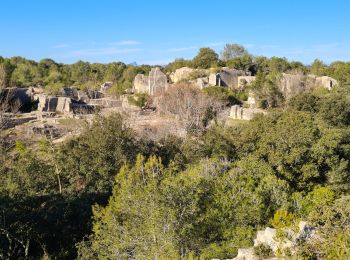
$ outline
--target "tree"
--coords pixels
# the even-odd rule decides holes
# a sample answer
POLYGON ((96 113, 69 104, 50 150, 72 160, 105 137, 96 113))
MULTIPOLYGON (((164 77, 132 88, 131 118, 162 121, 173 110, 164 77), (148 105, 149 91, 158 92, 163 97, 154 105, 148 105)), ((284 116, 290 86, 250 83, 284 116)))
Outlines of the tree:
POLYGON ((93 254, 95 259, 156 259, 175 255, 173 242, 173 217, 161 203, 161 199, 159 192, 161 181, 164 177, 164 169, 159 158, 151 157, 146 161, 144 157, 139 155, 136 161, 135 166, 131 168, 125 165, 116 176, 116 181, 112 194, 106 207, 93 206, 94 217, 93 234, 90 239, 89 243, 84 243, 80 244, 80 258, 83 259, 87 258, 86 254, 93 254))
POLYGON ((224 47, 224 48, 220 55, 220 59, 226 62, 232 59, 248 55, 248 52, 243 45, 235 44, 226 44, 224 47))
POLYGON ((196 68, 208 69, 209 68, 216 65, 218 62, 218 54, 216 54, 214 50, 210 48, 200 48, 199 52, 198 53, 194 58, 192 61, 192 65, 196 68))
POLYGON ((208 125, 209 122, 216 117, 216 115, 223 107, 222 101, 217 98, 206 95, 197 88, 188 85, 181 84, 170 87, 166 92, 161 95, 157 101, 157 107, 160 113, 167 115, 173 115, 177 116, 187 132, 197 134, 204 130, 208 125))
POLYGON ((252 56, 248 54, 243 54, 245 55, 239 56, 229 60, 226 62, 227 66, 240 70, 249 71, 253 73, 257 72, 256 71, 256 67, 253 61, 253 57, 252 56))
POLYGON ((15 68, 15 66, 13 66, 9 60, 5 59, 1 64, 0 62, 0 89, 4 88, 8 88, 10 86, 11 76, 15 68))
POLYGON ((311 65, 310 70, 311 73, 317 75, 317 76, 321 76, 325 75, 326 69, 326 65, 323 63, 324 62, 318 59, 315 59, 311 65))

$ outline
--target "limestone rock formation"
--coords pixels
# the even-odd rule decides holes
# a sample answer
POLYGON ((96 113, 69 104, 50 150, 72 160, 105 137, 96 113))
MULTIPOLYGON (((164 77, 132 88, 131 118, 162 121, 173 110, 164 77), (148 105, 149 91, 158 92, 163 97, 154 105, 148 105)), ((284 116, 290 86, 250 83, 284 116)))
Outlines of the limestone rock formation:
POLYGON ((265 110, 256 108, 245 108, 238 105, 233 105, 230 110, 230 114, 229 117, 233 119, 246 120, 251 120, 255 115, 260 114, 265 114, 267 113, 265 110))
MULTIPOLYGON (((281 239, 276 238, 277 230, 269 227, 264 230, 257 232, 257 236, 254 242, 254 247, 243 249, 238 249, 238 254, 234 260, 261 259, 254 255, 254 248, 262 244, 269 246, 275 255, 279 252, 283 252, 284 249, 289 249, 292 254, 296 251, 293 250, 294 247, 298 246, 298 243, 307 241, 315 236, 316 231, 315 227, 309 226, 305 221, 300 221, 298 225, 299 231, 297 232, 289 228, 285 228, 280 230, 286 234, 285 238, 281 239)), ((271 259, 278 259, 276 258, 268 258, 271 259)))
POLYGON ((148 80, 148 76, 146 76, 142 74, 137 74, 134 80, 133 87, 134 85, 135 92, 140 93, 148 93, 149 89, 148 80))
POLYGON ((208 77, 202 77, 200 78, 196 78, 198 79, 194 80, 194 85, 199 88, 202 89, 208 86, 209 85, 209 81, 208 77))
POLYGON ((100 87, 100 90, 102 93, 106 93, 108 90, 109 89, 113 86, 113 82, 107 82, 103 83, 100 87))
POLYGON ((222 86, 231 88, 236 89, 238 88, 238 77, 241 76, 246 76, 246 72, 242 70, 238 70, 225 67, 224 67, 221 72, 217 73, 211 73, 209 77, 209 84, 215 86, 222 86))
POLYGON ((196 69, 194 69, 187 67, 182 67, 182 68, 175 70, 176 71, 170 74, 170 78, 173 83, 177 83, 183 80, 187 80, 195 70, 196 69))
POLYGON ((65 97, 58 97, 57 100, 56 112, 61 113, 70 113, 72 110, 72 103, 71 98, 65 97))
POLYGON ((244 89, 253 82, 256 78, 255 76, 238 76, 238 84, 237 88, 242 90, 244 89))
POLYGON ((167 77, 157 66, 156 68, 152 68, 148 76, 141 74, 136 75, 133 85, 136 93, 146 93, 150 95, 155 95, 164 92, 167 88, 168 86, 167 77))
POLYGON ((323 87, 329 90, 333 88, 334 86, 338 85, 337 81, 334 79, 330 77, 326 76, 320 76, 322 77, 317 77, 316 80, 315 84, 323 87))
POLYGON ((159 94, 165 91, 167 91, 166 90, 168 86, 167 80, 167 76, 157 67, 151 70, 149 74, 149 93, 150 95, 154 95, 159 94))
POLYGON ((311 74, 307 75, 299 74, 292 74, 282 73, 279 84, 279 88, 283 95, 288 99, 305 91, 319 87, 323 87, 329 90, 338 84, 336 80, 332 78, 327 76, 317 77, 311 74))

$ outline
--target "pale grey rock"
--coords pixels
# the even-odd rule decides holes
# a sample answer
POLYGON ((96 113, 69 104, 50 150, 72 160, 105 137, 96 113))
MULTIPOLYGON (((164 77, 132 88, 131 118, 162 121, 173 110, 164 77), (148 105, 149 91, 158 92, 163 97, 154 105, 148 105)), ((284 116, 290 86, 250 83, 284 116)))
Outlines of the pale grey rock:
POLYGON ((191 75, 191 74, 196 70, 188 67, 183 67, 178 69, 174 72, 170 74, 170 78, 173 83, 177 83, 183 80, 188 80, 191 75))
POLYGON ((148 93, 149 91, 149 85, 148 76, 146 76, 142 74, 137 74, 134 80, 134 84, 133 82, 135 92, 138 93, 148 93))
POLYGON ((241 106, 237 105, 233 105, 230 110, 230 113, 229 117, 233 119, 246 120, 250 120, 255 116, 258 114, 265 114, 267 113, 265 110, 256 108, 245 108, 241 106))
POLYGON ((248 86, 254 81, 255 81, 256 77, 254 76, 238 76, 238 84, 237 88, 241 90, 245 89, 248 86))
POLYGON ((209 81, 208 77, 201 77, 203 78, 199 78, 194 81, 195 86, 201 89, 208 87, 209 83, 209 81))
POLYGON ((211 73, 209 76, 209 85, 215 86, 219 86, 228 87, 233 89, 237 89, 238 87, 238 77, 241 76, 245 76, 247 72, 240 70, 233 69, 225 67, 223 67, 221 72, 217 73, 211 73))
POLYGON ((299 74, 292 74, 282 73, 279 83, 279 89, 286 99, 288 99, 305 91, 313 89, 317 87, 323 87, 329 90, 338 85, 337 81, 332 78, 327 76, 317 77, 311 74, 307 75, 299 74))
POLYGON ((100 91, 103 93, 105 93, 113 86, 113 82, 107 82, 103 83, 100 87, 100 91))
POLYGON ((149 94, 151 95, 155 95, 160 94, 167 90, 168 86, 167 80, 167 76, 157 67, 151 70, 149 76, 149 94))
POLYGON ((217 73, 210 73, 209 78, 209 85, 212 86, 217 86, 218 82, 218 78, 217 73))
POLYGON ((134 87, 134 91, 137 93, 146 93, 150 95, 156 95, 164 92, 168 88, 168 84, 167 77, 160 69, 161 68, 155 67, 157 68, 152 68, 149 74, 149 76, 147 76, 140 74, 136 75, 133 85, 134 87))
POLYGON ((330 90, 334 87, 338 85, 338 82, 334 79, 330 77, 326 76, 321 76, 323 77, 317 77, 316 79, 316 83, 314 84, 319 85, 329 90, 330 90))
POLYGON ((67 97, 58 97, 57 99, 56 112, 59 113, 68 113, 72 112, 71 98, 67 97))

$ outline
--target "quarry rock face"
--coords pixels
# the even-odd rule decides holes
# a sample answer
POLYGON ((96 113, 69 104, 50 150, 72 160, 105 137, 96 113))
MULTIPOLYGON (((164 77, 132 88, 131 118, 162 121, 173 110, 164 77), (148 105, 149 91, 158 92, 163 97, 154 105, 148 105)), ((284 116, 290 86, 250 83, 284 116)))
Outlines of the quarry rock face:
POLYGON ((246 88, 248 86, 254 81, 255 81, 256 77, 254 76, 238 76, 238 84, 237 88, 242 90, 246 88))
POLYGON ((148 76, 141 74, 136 75, 134 82, 134 89, 136 93, 145 93, 150 95, 154 95, 162 93, 168 88, 167 76, 157 67, 158 68, 152 68, 148 76))
POLYGON ((299 74, 292 74, 282 73, 279 84, 279 89, 287 99, 299 94, 305 91, 313 89, 317 87, 323 87, 329 90, 338 84, 336 80, 330 77, 326 76, 317 77, 317 76, 311 74, 307 75, 299 74))
POLYGON ((149 78, 149 93, 150 95, 154 95, 159 94, 163 92, 167 89, 168 85, 167 80, 167 76, 157 67, 158 68, 154 68, 150 71, 149 78))
POLYGON ((279 89, 287 99, 294 96, 299 94, 308 89, 307 88, 307 87, 311 87, 310 84, 307 84, 307 78, 305 75, 299 74, 289 74, 283 73, 281 76, 279 84, 279 89))
POLYGON ((216 73, 211 73, 209 77, 209 85, 218 86, 228 87, 233 89, 237 89, 238 87, 238 77, 241 76, 246 76, 246 72, 242 70, 238 70, 225 67, 223 67, 222 72, 216 73))
POLYGON ((148 93, 149 89, 148 80, 148 76, 146 76, 142 74, 137 74, 134 80, 134 88, 137 93, 148 93))
POLYGON ((266 111, 262 109, 254 108, 245 108, 239 105, 233 105, 230 110, 230 113, 229 117, 233 119, 246 120, 251 120, 255 115, 260 114, 266 114, 266 111))
POLYGON ((65 97, 58 97, 57 101, 56 112, 61 113, 70 113, 72 111, 71 98, 65 97))
MULTIPOLYGON (((276 229, 267 227, 265 230, 258 231, 257 234, 256 239, 254 239, 254 247, 248 248, 238 249, 238 255, 233 259, 235 260, 258 259, 262 259, 255 255, 254 254, 254 248, 262 244, 268 246, 272 250, 275 255, 280 251, 286 249, 290 249, 293 255, 293 247, 297 246, 301 243, 307 241, 315 236, 316 228, 308 225, 305 221, 300 221, 298 225, 298 232, 291 228, 284 228, 280 231, 287 235, 282 239, 276 238, 277 231, 276 229)), ((276 258, 268 258, 271 259, 278 259, 276 258)))
POLYGON ((107 82, 103 83, 100 87, 100 91, 103 93, 105 93, 113 86, 113 82, 107 82))
POLYGON ((195 70, 191 68, 187 67, 182 67, 182 68, 175 70, 176 71, 170 74, 170 78, 173 83, 177 83, 183 80, 187 80, 195 70))
POLYGON ((202 78, 198 78, 194 81, 194 85, 199 88, 202 89, 208 86, 209 85, 209 81, 208 77, 200 77, 202 78))
POLYGON ((337 81, 334 79, 330 77, 326 76, 320 76, 322 77, 317 77, 316 80, 315 84, 323 87, 329 90, 331 90, 333 87, 338 85, 337 81))

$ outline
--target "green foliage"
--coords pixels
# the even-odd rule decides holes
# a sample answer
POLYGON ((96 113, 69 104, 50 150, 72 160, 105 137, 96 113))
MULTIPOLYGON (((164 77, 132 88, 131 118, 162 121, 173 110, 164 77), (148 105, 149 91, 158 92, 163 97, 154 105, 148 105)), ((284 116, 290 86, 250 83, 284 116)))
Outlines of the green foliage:
POLYGON ((176 60, 168 64, 165 68, 166 71, 169 72, 173 72, 178 69, 184 67, 191 67, 192 65, 191 61, 190 60, 186 60, 181 58, 182 59, 174 59, 176 60))
POLYGON ((192 62, 192 66, 195 68, 207 69, 211 67, 215 67, 215 66, 218 62, 218 54, 214 53, 216 52, 210 48, 200 48, 200 49, 196 57, 193 58, 192 62))
POLYGON ((146 104, 150 97, 147 94, 143 93, 139 93, 132 95, 128 96, 128 102, 133 105, 137 106, 141 108, 145 107, 146 104))
POLYGON ((224 47, 223 51, 221 53, 220 58, 224 61, 232 60, 232 59, 243 56, 248 55, 248 51, 246 50, 244 46, 237 44, 226 44, 224 47))
POLYGON ((282 106, 284 99, 283 95, 280 91, 278 87, 279 75, 278 73, 272 73, 268 75, 262 72, 258 72, 257 76, 256 74, 256 78, 250 85, 250 89, 255 93, 258 98, 259 103, 261 108, 278 107, 282 106))
POLYGON ((260 244, 254 247, 254 254, 264 259, 265 258, 267 258, 273 256, 273 252, 269 245, 265 244, 260 244))
POLYGON ((214 97, 229 105, 242 104, 242 102, 236 97, 236 93, 235 93, 231 90, 230 89, 216 86, 211 86, 206 88, 205 89, 204 87, 203 92, 210 96, 214 97))
POLYGON ((254 73, 255 71, 255 65, 253 61, 253 56, 252 56, 248 54, 244 54, 244 55, 232 58, 233 59, 227 60, 226 65, 235 69, 246 71, 250 71, 254 73))
POLYGON ((295 216, 287 211, 283 210, 277 210, 274 215, 272 222, 273 227, 277 228, 283 228, 288 227, 292 225, 295 218, 295 216))
POLYGON ((288 103, 288 106, 299 111, 305 111, 309 112, 314 113, 318 112, 319 106, 318 108, 319 102, 319 98, 311 93, 303 93, 301 94, 296 96, 290 99, 288 103))
MULTIPOLYGON (((79 136, 57 146, 46 139, 31 145, 10 136, 0 139, 0 258, 21 259, 39 259, 43 257, 56 259, 106 259, 115 258, 154 259, 189 259, 234 258, 239 248, 252 246, 256 231, 272 224, 279 229, 280 239, 286 234, 280 230, 303 218, 316 227, 316 238, 297 246, 295 258, 349 259, 350 230, 349 223, 350 161, 349 63, 336 62, 328 66, 317 60, 309 69, 298 63, 278 58, 254 57, 239 54, 225 64, 256 73, 257 78, 252 87, 260 100, 268 108, 281 106, 284 101, 276 86, 280 73, 296 70, 335 77, 342 85, 330 91, 318 89, 295 97, 288 101, 286 109, 271 109, 267 115, 261 115, 246 123, 226 127, 217 122, 209 127, 209 123, 216 114, 211 103, 200 109, 189 111, 185 118, 190 121, 194 119, 204 128, 197 134, 182 138, 171 136, 152 141, 136 135, 134 131, 126 126, 121 116, 97 117, 79 136)), ((60 64, 48 59, 37 62, 16 57, 9 59, 0 58, 0 78, 2 86, 46 85, 47 91, 56 92, 63 86, 95 87, 104 81, 113 81, 112 93, 118 95, 131 86, 134 76, 138 73, 147 74, 151 66, 132 66, 121 63, 93 64, 81 61, 71 65, 60 64)), ((210 86, 202 92, 191 91, 189 99, 193 105, 200 97, 211 98, 227 104, 235 104, 243 100, 246 93, 210 86)), ((193 61, 177 60, 168 66, 168 72, 184 66, 203 68, 223 65, 213 50, 206 48, 200 51, 193 61)), ((262 245, 256 248, 256 254, 267 257, 272 252, 262 245)), ((135 105, 145 106, 147 96, 136 96, 135 105)), ((173 110, 179 114, 178 100, 184 91, 175 97, 173 110)))

